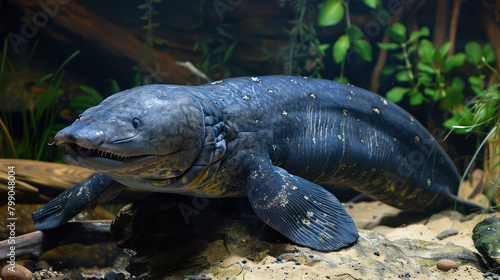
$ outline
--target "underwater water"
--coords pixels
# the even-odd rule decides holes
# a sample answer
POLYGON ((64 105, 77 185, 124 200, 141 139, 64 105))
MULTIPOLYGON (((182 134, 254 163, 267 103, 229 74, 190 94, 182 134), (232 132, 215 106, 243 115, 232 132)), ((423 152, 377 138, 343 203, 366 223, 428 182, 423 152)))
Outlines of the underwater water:
MULTIPOLYGON (((482 277, 485 268, 496 266, 477 257, 471 236, 475 224, 491 214, 471 216, 448 201, 472 201, 461 209, 488 207, 498 202, 500 150, 499 142, 500 104, 500 8, 496 1, 330 0, 159 0, 131 1, 11 0, 0 2, 0 33, 3 37, 0 55, 0 235, 1 268, 26 267, 39 279, 49 279, 42 271, 65 273, 69 279, 94 278, 195 279, 272 279, 324 279, 346 274, 357 279, 457 277, 482 277), (116 93, 146 85, 165 84, 184 86, 197 86, 209 83, 209 90, 193 89, 197 97, 186 103, 162 109, 135 107, 143 99, 139 92, 95 113, 108 127, 102 131, 116 134, 115 141, 130 141, 118 135, 146 126, 150 118, 132 118, 126 127, 113 112, 157 112, 151 119, 159 123, 149 140, 164 143, 154 147, 169 155, 191 146, 190 120, 165 142, 159 140, 177 127, 161 119, 183 124, 184 109, 205 98, 210 105, 201 106, 203 136, 214 132, 214 137, 193 140, 195 146, 211 147, 211 153, 198 151, 151 164, 133 163, 139 156, 150 155, 146 142, 120 150, 102 149, 102 143, 76 129, 56 138, 57 132, 75 123, 94 122, 83 112, 116 93), (136 179, 133 186, 105 203, 81 213, 58 204, 43 213, 77 216, 69 227, 44 228, 43 235, 21 236, 35 231, 31 214, 74 185, 80 184, 101 171, 105 173, 103 181, 91 181, 85 194, 91 207, 101 192, 95 185, 133 182, 117 173, 136 179), (272 172, 261 172, 263 178, 286 178, 275 186, 321 187, 321 191, 302 194, 320 197, 328 202, 308 208, 290 198, 293 210, 268 215, 260 203, 269 203, 277 189, 262 191, 270 180, 257 181, 249 187, 245 171, 256 166, 234 155, 243 150, 250 152, 246 156, 268 161, 272 172), (191 192, 151 193, 138 179, 167 180, 191 192), (357 89, 349 91, 340 86, 327 86, 292 77, 289 85, 267 75, 288 75, 335 81, 371 91, 374 96, 357 89), (336 231, 338 224, 347 224, 340 232, 352 233, 351 237, 330 236, 344 246, 321 250, 322 234, 336 231), (82 160, 63 159, 63 153, 114 160, 93 169, 82 160), (314 213, 337 213, 346 220, 325 220, 316 226, 314 213), (441 259, 451 259, 459 267, 449 273, 435 265, 441 259), (415 260, 424 253, 414 248, 421 246, 433 250, 427 263, 415 260), (340 209, 329 205, 330 192, 342 203, 340 209), (234 77, 248 77, 244 83, 218 81, 234 77), (403 109, 399 112, 384 109, 391 101, 403 109), (116 169, 115 161, 125 162, 126 171, 116 169), (450 230, 458 231, 441 239, 436 235, 450 230), (397 263, 400 258, 412 264, 405 267, 397 263), (333 88, 334 95, 325 99, 323 94, 333 88), (401 152, 401 156, 390 156, 391 148, 401 152), (280 140, 265 142, 270 133, 280 140), (245 138, 246 132, 257 133, 254 138, 245 138), (91 220, 107 221, 96 224, 84 223, 91 220), (399 242, 399 238, 410 238, 409 243, 399 242), (252 143, 239 145, 240 138, 252 143), (157 174, 144 176, 154 168, 157 174), (200 184, 202 191, 191 191, 200 184), (261 159, 262 149, 269 155, 261 159), (295 217, 289 222, 285 214, 295 217)), ((75 206, 78 190, 63 198, 75 206)), ((175 87, 158 88, 175 92, 175 87)), ((281 199, 282 209, 289 202, 281 199)))

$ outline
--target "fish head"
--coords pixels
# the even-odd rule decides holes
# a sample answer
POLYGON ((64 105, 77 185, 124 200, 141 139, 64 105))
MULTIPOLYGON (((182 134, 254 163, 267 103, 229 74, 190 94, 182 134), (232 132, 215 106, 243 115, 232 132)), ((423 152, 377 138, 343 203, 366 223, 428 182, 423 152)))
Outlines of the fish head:
POLYGON ((147 85, 120 92, 109 97, 97 106, 88 109, 71 125, 58 132, 55 137, 54 143, 65 148, 64 160, 73 165, 85 167, 108 175, 114 178, 143 178, 160 180, 178 177, 191 167, 200 153, 204 138, 204 129, 203 112, 197 99, 183 91, 182 87, 171 85, 147 85))

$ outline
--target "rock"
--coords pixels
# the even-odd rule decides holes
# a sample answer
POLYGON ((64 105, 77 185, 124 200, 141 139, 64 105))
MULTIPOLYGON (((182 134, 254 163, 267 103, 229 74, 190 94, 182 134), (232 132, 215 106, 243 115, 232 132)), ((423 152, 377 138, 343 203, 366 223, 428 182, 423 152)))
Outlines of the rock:
POLYGON ((459 231, 455 229, 450 229, 452 230, 446 230, 440 233, 436 236, 437 239, 442 240, 446 238, 451 236, 456 235, 460 232, 459 231))
POLYGON ((23 266, 17 264, 13 266, 10 265, 4 266, 0 273, 0 278, 3 280, 31 280, 33 275, 33 273, 29 270, 23 266))
POLYGON ((447 259, 443 259, 439 261, 438 261, 436 265, 439 270, 446 271, 450 271, 448 270, 453 269, 457 268, 457 263, 452 260, 447 259))
POLYGON ((489 217, 480 222, 474 227, 473 232, 472 238, 474 242, 474 245, 479 252, 484 256, 492 260, 498 264, 500 264, 500 218, 494 217, 489 217))

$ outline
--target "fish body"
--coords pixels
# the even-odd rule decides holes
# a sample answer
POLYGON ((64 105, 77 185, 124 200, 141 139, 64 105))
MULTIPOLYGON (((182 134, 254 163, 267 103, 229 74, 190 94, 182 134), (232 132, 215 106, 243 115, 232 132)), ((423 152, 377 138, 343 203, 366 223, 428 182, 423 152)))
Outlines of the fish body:
MULTIPOLYGON (((91 202, 101 201, 100 195, 123 189, 116 187, 115 181, 125 186, 149 191, 211 197, 247 196, 258 217, 296 243, 320 250, 337 250, 355 242, 358 234, 353 222, 342 205, 328 189, 348 186, 371 197, 404 210, 419 211, 435 211, 449 206, 456 202, 467 204, 455 196, 459 182, 459 176, 452 162, 429 132, 410 114, 381 96, 353 86, 331 81, 289 76, 266 76, 227 79, 199 86, 149 85, 131 89, 112 95, 100 104, 85 111, 75 123, 59 132, 54 142, 67 148, 64 158, 70 164, 86 167, 101 172, 83 186, 91 191, 97 186, 91 202)), ((70 208, 90 202, 72 194, 82 189, 77 185, 53 203, 43 207, 33 215, 38 228, 53 227, 65 222, 60 213, 71 213, 70 208)))

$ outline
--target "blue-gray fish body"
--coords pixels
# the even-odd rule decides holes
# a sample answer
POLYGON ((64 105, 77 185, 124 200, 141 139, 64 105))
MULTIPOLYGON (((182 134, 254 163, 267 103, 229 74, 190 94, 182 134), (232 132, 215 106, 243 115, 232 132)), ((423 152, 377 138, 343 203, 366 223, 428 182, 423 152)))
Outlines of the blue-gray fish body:
MULTIPOLYGON (((354 223, 338 200, 320 185, 351 187, 375 199, 405 210, 421 211, 438 210, 460 200, 455 197, 459 182, 459 176, 452 162, 428 131, 404 110, 382 97, 360 88, 330 81, 286 76, 266 76, 228 79, 200 86, 152 85, 132 89, 113 95, 97 106, 89 109, 72 125, 59 132, 55 139, 56 144, 65 146, 68 151, 64 157, 67 162, 102 172, 101 177, 89 181, 101 186, 95 196, 100 196, 117 181, 126 186, 152 191, 211 197, 248 196, 253 209, 262 220, 295 242, 320 250, 336 250, 357 241, 358 236, 354 223)), ((51 218, 56 211, 52 211, 46 206, 33 214, 39 228, 56 227, 68 217, 51 218)), ((68 204, 83 204, 55 198, 61 209, 69 208, 68 204)), ((76 191, 70 189, 63 199, 76 191)), ((94 197, 92 202, 102 200, 94 197)))

